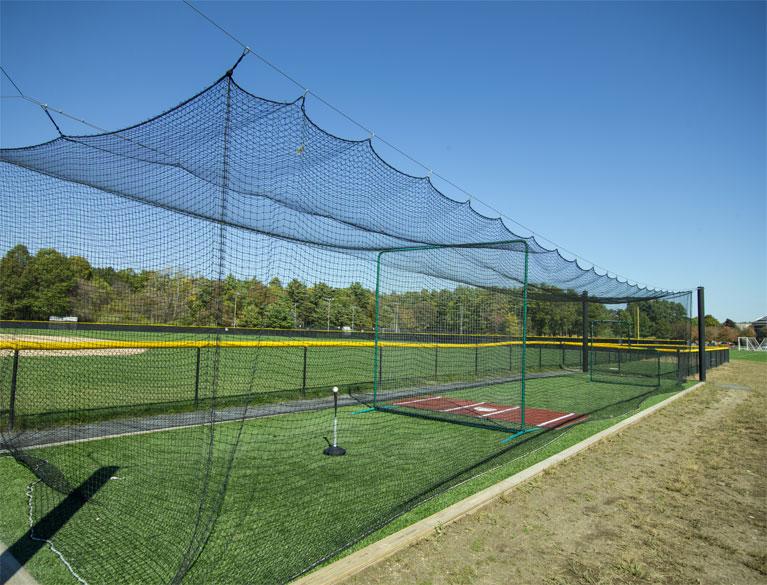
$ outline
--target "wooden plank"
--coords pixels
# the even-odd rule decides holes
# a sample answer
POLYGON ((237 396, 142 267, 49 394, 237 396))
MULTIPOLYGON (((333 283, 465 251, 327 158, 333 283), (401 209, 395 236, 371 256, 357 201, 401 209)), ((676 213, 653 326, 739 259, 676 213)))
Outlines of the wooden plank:
POLYGON ((483 508, 517 486, 609 437, 635 424, 641 420, 703 385, 702 381, 672 396, 659 403, 641 411, 622 421, 498 483, 483 490, 383 539, 298 579, 293 581, 294 585, 330 585, 338 583, 387 558, 399 551, 432 534, 436 528, 450 524, 483 508))

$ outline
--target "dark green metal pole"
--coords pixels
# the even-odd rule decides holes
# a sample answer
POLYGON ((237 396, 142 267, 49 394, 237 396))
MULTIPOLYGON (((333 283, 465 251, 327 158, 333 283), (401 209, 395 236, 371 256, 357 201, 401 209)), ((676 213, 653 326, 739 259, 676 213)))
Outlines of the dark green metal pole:
MULTIPOLYGON (((382 361, 383 353, 383 346, 379 346, 378 351, 378 382, 379 388, 382 381, 382 371, 383 365, 382 367, 383 359, 382 361)), ((375 400, 375 395, 374 398, 375 400)))
POLYGON ((308 347, 304 345, 303 350, 303 361, 302 384, 302 393, 305 398, 306 395, 307 373, 307 361, 308 347))

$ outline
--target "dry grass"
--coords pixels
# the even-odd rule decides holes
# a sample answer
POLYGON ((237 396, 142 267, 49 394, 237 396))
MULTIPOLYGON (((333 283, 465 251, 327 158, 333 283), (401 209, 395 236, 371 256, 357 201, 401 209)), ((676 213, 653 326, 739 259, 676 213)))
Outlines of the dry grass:
POLYGON ((438 530, 432 537, 346 582, 353 585, 401 583, 428 585, 539 583, 550 585, 686 584, 762 584, 767 582, 767 424, 764 417, 767 410, 767 365, 740 361, 710 372, 708 384, 649 418, 520 487, 480 513, 438 530))

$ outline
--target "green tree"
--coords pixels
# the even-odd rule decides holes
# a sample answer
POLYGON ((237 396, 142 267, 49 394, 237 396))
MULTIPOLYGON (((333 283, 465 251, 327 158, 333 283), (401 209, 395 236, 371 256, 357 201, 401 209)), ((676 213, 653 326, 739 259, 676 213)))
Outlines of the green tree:
POLYGON ((27 267, 30 279, 30 288, 27 295, 30 300, 31 319, 47 319, 52 315, 65 316, 71 313, 71 297, 76 281, 71 265, 66 256, 53 249, 41 249, 29 263, 27 267))
POLYGON ((33 258, 26 246, 19 244, 8 251, 0 262, 0 317, 7 319, 28 319, 32 318, 29 295, 31 290, 31 275, 28 270, 29 265, 33 258))

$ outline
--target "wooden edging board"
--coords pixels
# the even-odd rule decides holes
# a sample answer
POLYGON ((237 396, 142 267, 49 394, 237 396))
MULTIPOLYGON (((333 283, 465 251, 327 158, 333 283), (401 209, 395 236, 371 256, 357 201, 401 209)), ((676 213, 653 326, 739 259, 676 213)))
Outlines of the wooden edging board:
POLYGON ((343 558, 304 576, 292 582, 293 585, 330 585, 338 583, 387 558, 399 551, 434 533, 435 529, 452 523, 463 517, 478 511, 518 485, 585 450, 604 439, 623 430, 703 385, 704 381, 699 383, 639 412, 524 470, 401 530, 343 558))

